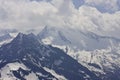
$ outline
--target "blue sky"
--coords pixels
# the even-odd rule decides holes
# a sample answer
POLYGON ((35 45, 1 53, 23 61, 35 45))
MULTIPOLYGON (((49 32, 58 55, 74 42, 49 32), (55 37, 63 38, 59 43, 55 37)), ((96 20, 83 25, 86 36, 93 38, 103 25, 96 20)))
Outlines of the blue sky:
POLYGON ((82 5, 84 4, 84 0, 73 0, 73 2, 76 8, 78 8, 82 5))
POLYGON ((120 0, 114 0, 114 1, 113 0, 106 0, 106 2, 104 0, 96 0, 96 2, 95 2, 95 0, 72 0, 76 8, 79 8, 81 5, 88 5, 88 6, 93 6, 93 7, 96 7, 100 11, 104 13, 105 12, 113 13, 117 11, 120 10, 120 0), (116 9, 115 8, 113 9, 113 7, 118 6, 118 9, 116 9), (97 1, 101 3, 96 3, 97 1), (109 4, 112 3, 112 1, 113 1, 113 4, 109 4), (116 5, 114 3, 116 1, 116 5), (89 2, 87 3, 87 1, 89 2), (101 1, 101 2, 100 1, 101 1), (103 2, 102 2, 103 1, 103 2))

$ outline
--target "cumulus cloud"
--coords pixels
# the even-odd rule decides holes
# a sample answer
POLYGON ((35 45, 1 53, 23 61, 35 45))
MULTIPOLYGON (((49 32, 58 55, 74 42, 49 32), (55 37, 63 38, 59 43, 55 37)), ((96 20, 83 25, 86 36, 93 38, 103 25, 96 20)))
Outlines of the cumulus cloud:
POLYGON ((76 14, 73 15, 70 20, 71 20, 70 22, 72 25, 77 27, 81 29, 79 30, 87 31, 85 30, 90 31, 91 31, 101 35, 106 35, 111 36, 118 37, 119 33, 120 34, 119 30, 120 32, 120 11, 117 12, 113 14, 107 13, 103 13, 99 12, 96 8, 87 6, 81 6, 76 14))
POLYGON ((45 0, 38 0, 40 1, 32 0, 0 0, 0 29, 7 28, 15 28, 21 31, 32 29, 36 29, 38 30, 43 27, 47 25, 49 26, 64 27, 69 27, 85 31, 91 31, 97 33, 97 34, 106 35, 117 37, 120 35, 118 35, 120 32, 120 12, 118 9, 119 6, 116 3, 117 0, 106 0, 107 1, 101 0, 85 0, 85 4, 81 5, 78 9, 76 9, 74 4, 73 4, 72 0, 49 0, 51 1, 45 0), (105 5, 108 11, 109 10, 116 11, 113 13, 103 13, 97 9, 96 5, 102 6, 105 5), (107 5, 109 4, 110 6, 107 5), (111 1, 111 3, 109 2, 111 1), (96 6, 93 6, 94 5, 96 6), (112 9, 109 9, 110 8, 112 9))
POLYGON ((2 10, 1 13, 4 14, 3 12, 4 11, 5 12, 7 12, 5 13, 9 15, 2 15, 3 16, 8 16, 6 20, 4 22, 2 18, 1 20, 2 21, 1 23, 1 27, 5 27, 10 28, 8 27, 20 28, 18 29, 22 28, 27 29, 25 28, 30 28, 39 26, 44 25, 45 22, 43 21, 47 20, 47 16, 49 16, 49 14, 53 14, 57 12, 57 9, 49 3, 45 2, 39 2, 33 1, 31 2, 27 0, 20 0, 22 1, 18 0, 20 1, 16 0, 2 0, 1 3, 0 7, 1 6, 3 9, 4 7, 3 11, 2 10))
POLYGON ((67 15, 71 15, 74 11, 71 9, 75 9, 73 7, 72 1, 70 0, 53 0, 50 2, 42 1, 36 2, 38 1, 21 0, 17 1, 19 0, 1 0, 0 3, 0 12, 1 10, 0 17, 0 28, 16 28, 20 30, 23 29, 21 30, 25 29, 23 30, 34 28, 40 28, 42 25, 42 27, 46 25, 51 26, 65 26, 65 22, 64 21, 65 17, 67 17, 67 15))

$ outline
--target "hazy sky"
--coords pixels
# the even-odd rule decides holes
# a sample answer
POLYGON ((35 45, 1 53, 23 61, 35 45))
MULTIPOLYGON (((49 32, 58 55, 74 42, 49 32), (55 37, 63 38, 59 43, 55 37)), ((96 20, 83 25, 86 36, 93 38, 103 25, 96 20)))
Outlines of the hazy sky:
POLYGON ((66 27, 70 27, 75 29, 79 29, 85 31, 92 31, 101 34, 108 35, 116 37, 120 37, 119 35, 120 33, 120 0, 72 0, 74 1, 70 0, 0 0, 0 29, 5 29, 10 28, 8 29, 14 28, 22 31, 23 30, 35 29, 39 29, 47 25, 47 26, 66 27))

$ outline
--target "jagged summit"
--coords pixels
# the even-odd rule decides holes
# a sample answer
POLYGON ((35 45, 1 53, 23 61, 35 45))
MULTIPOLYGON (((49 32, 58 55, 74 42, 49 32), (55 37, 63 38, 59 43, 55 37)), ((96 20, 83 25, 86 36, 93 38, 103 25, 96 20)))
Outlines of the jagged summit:
POLYGON ((18 40, 26 38, 31 38, 32 39, 37 37, 32 33, 28 34, 24 34, 20 32, 19 34, 18 32, 18 34, 14 40, 13 41, 16 39, 20 39, 18 40))
POLYGON ((25 35, 27 34, 19 33, 13 40, 11 43, 12 43, 19 46, 21 45, 22 47, 22 45, 30 47, 30 45, 33 45, 33 47, 36 43, 36 45, 40 45, 40 43, 36 36, 32 33, 25 35), (29 44, 29 45, 28 46, 28 44, 29 44))
POLYGON ((33 51, 37 48, 41 47, 42 44, 41 44, 37 38, 33 33, 29 34, 26 34, 20 33, 11 41, 12 42, 5 45, 3 45, 0 49, 1 52, 0 53, 2 56, 0 56, 1 58, 8 59, 9 61, 9 59, 13 60, 14 58, 14 60, 18 58, 22 58, 26 55, 30 53, 32 53, 32 51, 33 51), (28 51, 31 50, 31 52, 28 51), (3 51, 4 50, 6 51, 3 51))

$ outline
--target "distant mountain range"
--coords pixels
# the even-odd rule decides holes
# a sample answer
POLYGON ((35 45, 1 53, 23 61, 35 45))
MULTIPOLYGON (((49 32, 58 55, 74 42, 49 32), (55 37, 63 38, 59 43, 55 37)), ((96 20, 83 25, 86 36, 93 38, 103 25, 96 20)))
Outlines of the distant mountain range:
POLYGON ((119 46, 120 40, 120 39, 118 39, 113 37, 105 36, 98 35, 92 32, 83 31, 71 28, 65 28, 49 27, 45 27, 38 35, 39 39, 46 43, 50 44, 59 45, 64 46, 62 45, 68 46, 73 49, 73 48, 77 50, 85 50, 90 51, 98 49, 100 50, 101 49, 105 49, 109 47, 119 46))

